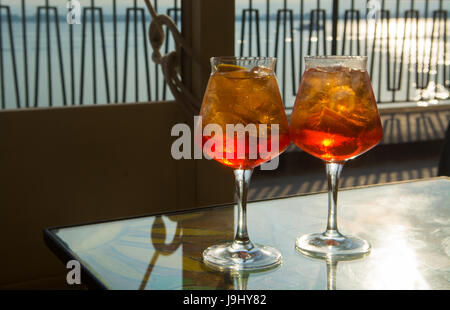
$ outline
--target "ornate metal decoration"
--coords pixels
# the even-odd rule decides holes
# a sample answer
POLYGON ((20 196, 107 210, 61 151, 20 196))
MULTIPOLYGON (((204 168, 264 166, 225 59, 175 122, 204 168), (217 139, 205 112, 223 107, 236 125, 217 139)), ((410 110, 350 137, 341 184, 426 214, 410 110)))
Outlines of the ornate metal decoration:
POLYGON ((183 108, 190 116, 198 114, 201 104, 201 100, 195 96, 189 88, 182 82, 181 65, 181 61, 182 53, 184 53, 194 61, 199 63, 198 59, 190 47, 185 41, 173 20, 168 16, 164 14, 157 14, 149 0, 145 0, 146 5, 152 17, 152 20, 149 29, 149 37, 150 43, 153 49, 152 58, 155 63, 160 64, 162 69, 165 80, 177 102, 181 104, 183 108), (162 55, 160 50, 166 37, 163 27, 165 25, 175 41, 175 50, 168 53, 169 54, 162 55))

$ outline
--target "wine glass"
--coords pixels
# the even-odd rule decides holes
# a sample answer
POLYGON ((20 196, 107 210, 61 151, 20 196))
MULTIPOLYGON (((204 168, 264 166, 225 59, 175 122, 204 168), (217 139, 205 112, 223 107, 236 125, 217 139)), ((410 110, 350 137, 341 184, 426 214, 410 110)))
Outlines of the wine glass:
POLYGON ((370 251, 371 246, 367 241, 351 236, 345 236, 338 231, 337 222, 337 199, 339 180, 344 163, 349 160, 369 150, 381 141, 383 133, 380 119, 375 99, 368 74, 366 70, 367 56, 307 56, 305 59, 306 69, 303 75, 295 103, 290 124, 290 135, 293 142, 300 148, 310 154, 325 161, 328 184, 328 219, 326 232, 306 235, 296 239, 296 247, 298 251, 321 257, 329 255, 340 256, 359 256, 370 251))
POLYGON ((252 243, 248 237, 246 211, 247 193, 253 168, 277 156, 286 149, 290 142, 289 133, 289 127, 274 71, 274 67, 276 59, 267 57, 260 58, 254 57, 247 58, 239 57, 212 57, 211 62, 212 71, 204 97, 197 126, 202 131, 202 141, 197 141, 202 147, 205 155, 234 170, 235 182, 235 191, 238 209, 237 231, 233 241, 209 247, 203 253, 204 262, 211 267, 222 270, 260 270, 275 266, 281 262, 281 254, 277 249, 252 243))

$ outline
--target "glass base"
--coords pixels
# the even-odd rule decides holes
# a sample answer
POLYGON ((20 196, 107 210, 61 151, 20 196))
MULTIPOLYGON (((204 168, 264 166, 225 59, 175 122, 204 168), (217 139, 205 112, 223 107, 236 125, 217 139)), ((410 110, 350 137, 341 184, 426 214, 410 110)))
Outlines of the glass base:
POLYGON ((324 258, 331 256, 338 258, 358 258, 370 252, 371 246, 367 241, 351 236, 346 236, 339 234, 337 234, 330 236, 323 233, 318 233, 314 234, 310 234, 302 236, 296 239, 296 250, 311 257, 324 258))
POLYGON ((281 254, 277 249, 267 246, 263 246, 255 244, 248 247, 240 246, 230 242, 212 246, 203 251, 203 259, 206 265, 215 269, 224 270, 260 270, 273 268, 281 263, 281 254))

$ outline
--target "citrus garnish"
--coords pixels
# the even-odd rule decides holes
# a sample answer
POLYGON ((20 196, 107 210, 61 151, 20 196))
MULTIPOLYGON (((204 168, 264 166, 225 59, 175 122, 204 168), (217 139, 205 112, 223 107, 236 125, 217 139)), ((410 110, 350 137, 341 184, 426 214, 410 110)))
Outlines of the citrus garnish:
POLYGON ((238 71, 242 71, 242 70, 246 71, 246 69, 240 66, 235 65, 231 64, 219 64, 217 67, 217 72, 227 72, 238 71))

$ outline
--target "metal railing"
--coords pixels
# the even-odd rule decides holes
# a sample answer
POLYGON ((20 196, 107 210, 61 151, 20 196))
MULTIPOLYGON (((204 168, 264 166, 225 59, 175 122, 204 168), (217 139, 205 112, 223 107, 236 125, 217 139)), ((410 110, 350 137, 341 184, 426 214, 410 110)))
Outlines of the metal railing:
POLYGON ((277 74, 286 108, 291 108, 295 100, 298 85, 304 69, 304 55, 368 55, 368 69, 378 103, 416 102, 420 104, 432 104, 449 98, 450 76, 449 64, 448 27, 447 19, 450 1, 438 0, 373 0, 365 1, 343 0, 283 0, 279 1, 261 0, 236 0, 236 31, 239 35, 235 54, 244 56, 255 55, 278 57, 277 74))
MULTIPOLYGON (((160 67, 150 61, 152 52, 147 37, 147 32, 151 19, 142 0, 80 0, 76 1, 60 0, 19 1, 15 0, 0 0, 0 109, 78 105, 118 102, 164 100, 173 98, 166 88, 160 67)), ((157 11, 170 15, 181 28, 181 0, 152 0, 157 11)), ((168 39, 165 46, 166 51, 171 48, 172 40, 168 39)))
MULTIPOLYGON (((304 67, 303 57, 309 54, 368 55, 368 67, 378 104, 409 102, 421 104, 431 104, 449 99, 450 64, 447 22, 450 0, 236 0, 235 54, 245 56, 274 56, 278 58, 277 73, 284 102, 288 109, 292 107, 304 67)), ((95 104, 100 103, 161 100, 173 99, 165 84, 160 68, 150 60, 151 49, 146 35, 151 16, 146 13, 143 1, 133 0, 0 0, 0 109, 95 104), (79 3, 81 8, 68 7, 68 2, 79 3), (76 23, 69 23, 69 18, 73 18, 76 23)), ((151 0, 159 13, 167 13, 181 28, 181 0, 151 0)), ((166 51, 171 49, 172 40, 166 40, 166 51)))

